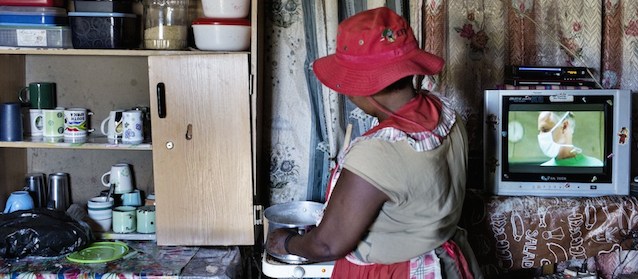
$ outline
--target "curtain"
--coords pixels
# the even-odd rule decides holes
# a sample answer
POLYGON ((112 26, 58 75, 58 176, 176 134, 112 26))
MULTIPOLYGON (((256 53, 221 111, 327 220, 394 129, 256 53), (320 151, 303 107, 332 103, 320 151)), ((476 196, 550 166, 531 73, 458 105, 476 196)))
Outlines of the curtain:
MULTIPOLYGON (((371 126, 371 119, 358 112, 344 98, 320 85, 312 73, 311 66, 314 59, 334 52, 337 25, 340 20, 359 11, 384 5, 394 9, 408 19, 424 49, 446 59, 446 66, 440 75, 426 77, 418 83, 421 87, 450 98, 466 124, 470 143, 470 177, 477 178, 482 176, 482 121, 483 91, 503 85, 505 65, 582 66, 591 68, 593 76, 603 87, 638 90, 638 0, 415 0, 411 1, 389 0, 333 0, 313 1, 291 0, 270 0, 265 37, 268 45, 265 74, 266 110, 267 152, 270 159, 270 204, 296 200, 323 201, 326 182, 343 139, 345 126, 350 122, 355 128, 354 136, 371 126)), ((478 183, 467 187, 482 187, 478 183)))

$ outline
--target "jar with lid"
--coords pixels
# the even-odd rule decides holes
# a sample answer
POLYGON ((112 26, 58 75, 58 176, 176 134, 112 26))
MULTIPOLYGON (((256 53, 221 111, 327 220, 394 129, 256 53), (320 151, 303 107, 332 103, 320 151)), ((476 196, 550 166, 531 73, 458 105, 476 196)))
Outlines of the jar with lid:
POLYGON ((189 27, 188 20, 188 0, 144 0, 144 47, 148 49, 173 50, 187 48, 189 27))

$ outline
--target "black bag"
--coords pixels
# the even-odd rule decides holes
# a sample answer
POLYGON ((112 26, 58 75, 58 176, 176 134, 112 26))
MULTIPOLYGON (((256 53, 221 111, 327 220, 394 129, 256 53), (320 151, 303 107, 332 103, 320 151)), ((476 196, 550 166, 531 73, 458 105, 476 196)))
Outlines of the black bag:
POLYGON ((67 254, 82 249, 92 242, 93 236, 90 229, 86 223, 82 224, 69 216, 66 212, 42 208, 37 208, 30 210, 21 210, 6 214, 0 214, 0 239, 3 243, 0 246, 0 256, 7 258, 21 258, 29 256, 38 256, 49 257, 67 254))

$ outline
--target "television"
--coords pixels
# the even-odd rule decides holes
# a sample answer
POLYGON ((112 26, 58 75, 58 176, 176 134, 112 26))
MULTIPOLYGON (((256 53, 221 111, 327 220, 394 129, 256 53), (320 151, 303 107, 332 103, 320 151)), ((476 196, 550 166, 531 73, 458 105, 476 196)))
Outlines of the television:
POLYGON ((589 89, 585 90, 486 90, 484 98, 484 182, 487 190, 496 195, 519 196, 527 195, 534 196, 591 197, 609 195, 628 195, 630 190, 631 160, 631 94, 629 90, 589 89))

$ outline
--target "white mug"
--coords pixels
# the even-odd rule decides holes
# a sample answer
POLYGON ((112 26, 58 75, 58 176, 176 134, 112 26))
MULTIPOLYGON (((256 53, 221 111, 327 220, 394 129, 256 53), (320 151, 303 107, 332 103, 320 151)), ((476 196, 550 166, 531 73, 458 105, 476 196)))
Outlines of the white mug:
POLYGON ((43 136, 44 122, 43 116, 44 117, 42 109, 29 109, 30 135, 29 133, 30 136, 35 138, 39 138, 43 136))
POLYGON ((57 141, 57 139, 63 139, 64 133, 64 108, 59 107, 54 109, 43 109, 43 118, 44 122, 43 133, 43 137, 48 140, 53 141, 57 141))
POLYGON ((82 138, 86 138, 89 132, 93 132, 93 129, 88 129, 89 116, 94 114, 93 113, 84 108, 69 108, 64 110, 64 136, 65 140, 69 138, 73 139, 82 138))
POLYGON ((111 187, 111 184, 114 184, 114 194, 121 194, 128 193, 133 191, 133 182, 132 173, 130 168, 128 164, 124 163, 119 163, 111 166, 111 170, 103 174, 101 178, 102 184, 107 187, 111 187), (108 180, 106 179, 108 176, 108 180))
POLYGON ((107 136, 110 141, 121 139, 122 132, 122 115, 125 110, 114 110, 109 112, 109 116, 101 122, 101 130, 102 134, 107 136))
POLYGON ((130 144, 137 144, 142 143, 144 138, 143 131, 143 126, 142 111, 138 110, 129 110, 122 113, 122 124, 123 128, 122 135, 122 142, 130 144))

